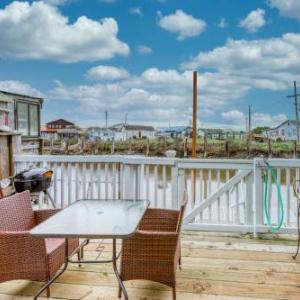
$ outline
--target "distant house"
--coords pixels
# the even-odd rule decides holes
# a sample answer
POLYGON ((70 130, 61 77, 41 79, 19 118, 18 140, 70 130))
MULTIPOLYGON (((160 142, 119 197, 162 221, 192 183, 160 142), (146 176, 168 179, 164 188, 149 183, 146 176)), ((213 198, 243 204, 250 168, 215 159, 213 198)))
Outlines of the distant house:
POLYGON ((31 152, 37 152, 40 147, 41 143, 40 120, 42 106, 43 102, 43 98, 4 91, 0 91, 0 131, 14 131, 18 132, 22 134, 22 144, 24 149, 27 148, 31 152))
POLYGON ((244 138, 245 134, 246 133, 242 131, 238 131, 231 129, 211 128, 200 128, 198 131, 198 136, 203 137, 206 135, 208 139, 215 139, 219 140, 230 139, 240 139, 244 138))
POLYGON ((64 119, 57 119, 57 120, 46 123, 46 126, 42 127, 41 130, 41 135, 46 139, 53 140, 57 140, 71 138, 78 138, 80 135, 80 130, 76 127, 74 123, 71 122, 64 119))
MULTIPOLYGON (((275 140, 279 139, 286 140, 297 140, 297 122, 294 120, 287 120, 275 127, 267 130, 263 132, 264 135, 270 138, 275 140)), ((300 121, 298 125, 299 127, 300 130, 300 121)))
POLYGON ((192 131, 192 127, 188 126, 175 126, 173 127, 169 127, 162 130, 164 136, 171 137, 171 138, 186 137, 191 137, 192 131))
POLYGON ((103 140, 105 141, 114 139, 115 137, 115 131, 111 129, 108 128, 108 129, 102 127, 98 127, 94 126, 95 127, 89 127, 88 130, 87 128, 88 138, 90 141, 103 140))
POLYGON ((132 125, 121 123, 122 124, 117 124, 108 128, 115 132, 115 140, 127 140, 131 138, 135 139, 148 138, 150 139, 155 138, 155 131, 154 127, 150 126, 140 125, 132 125))
POLYGON ((57 120, 46 123, 46 128, 51 129, 59 129, 72 128, 76 125, 75 124, 71 122, 64 119, 57 119, 57 120))

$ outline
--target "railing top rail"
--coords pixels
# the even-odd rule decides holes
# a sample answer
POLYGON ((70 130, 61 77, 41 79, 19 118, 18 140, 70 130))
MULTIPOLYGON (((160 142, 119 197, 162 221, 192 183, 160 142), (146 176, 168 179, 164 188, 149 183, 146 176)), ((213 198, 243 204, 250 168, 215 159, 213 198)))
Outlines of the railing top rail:
POLYGON ((72 156, 68 155, 15 155, 15 162, 56 162, 61 163, 65 162, 68 163, 77 162, 98 163, 105 162, 129 164, 137 165, 141 164, 164 165, 174 165, 176 158, 158 157, 149 157, 130 155, 132 156, 112 155, 76 155, 72 156))
POLYGON ((253 168, 253 160, 239 159, 181 159, 179 160, 178 161, 178 168, 187 169, 231 169, 248 170, 253 168))
MULTIPOLYGON (((159 157, 148 157, 136 155, 124 156, 126 155, 73 155, 75 156, 67 155, 27 155, 15 155, 15 162, 42 162, 65 163, 74 163, 78 162, 95 163, 120 163, 132 165, 161 165, 172 166, 177 164, 178 168, 187 169, 231 169, 248 170, 253 168, 253 163, 259 166, 265 166, 264 162, 262 158, 246 159, 190 159, 159 157)), ((268 161, 272 166, 282 168, 291 168, 300 167, 300 159, 268 159, 268 161)))
MULTIPOLYGON (((269 158, 271 159, 267 159, 268 163, 274 167, 283 168, 299 168, 300 166, 300 159, 279 159, 269 158)), ((262 158, 255 158, 254 161, 254 163, 258 166, 264 167, 265 165, 264 159, 262 158)))

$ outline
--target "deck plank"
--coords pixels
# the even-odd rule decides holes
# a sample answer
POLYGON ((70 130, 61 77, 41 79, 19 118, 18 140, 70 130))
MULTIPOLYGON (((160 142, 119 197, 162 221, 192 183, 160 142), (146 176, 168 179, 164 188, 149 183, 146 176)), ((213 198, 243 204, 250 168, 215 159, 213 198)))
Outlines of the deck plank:
MULTIPOLYGON (((300 256, 297 262, 292 259, 291 255, 295 250, 295 242, 294 237, 290 240, 286 239, 274 240, 268 238, 255 240, 246 236, 241 237, 201 233, 187 232, 183 235, 182 250, 183 269, 177 272, 177 295, 179 300, 259 300, 286 299, 291 300, 300 299, 300 256)), ((117 299, 117 284, 110 264, 100 265, 88 264, 80 267, 76 264, 71 264, 68 269, 51 288, 53 299, 82 299, 86 300, 111 299, 117 299)), ((125 283, 131 299, 171 300, 171 293, 169 288, 162 285, 145 281, 131 281, 125 283)), ((0 283, 0 300, 24 300, 31 299, 41 283, 22 280, 0 283)), ((99 242, 91 241, 85 252, 85 258, 95 258, 100 252, 102 258, 109 258, 111 254, 111 241, 103 241, 99 246, 99 242)))

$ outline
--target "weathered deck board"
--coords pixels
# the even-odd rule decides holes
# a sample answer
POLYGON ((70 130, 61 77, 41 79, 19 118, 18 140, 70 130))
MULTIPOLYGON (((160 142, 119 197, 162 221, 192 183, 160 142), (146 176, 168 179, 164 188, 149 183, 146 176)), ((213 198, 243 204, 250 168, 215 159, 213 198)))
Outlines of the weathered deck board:
MULTIPOLYGON (((300 299, 300 255, 298 261, 293 261, 291 253, 295 250, 295 240, 257 240, 244 237, 240 238, 231 236, 195 233, 187 232, 183 237, 182 247, 183 267, 177 274, 177 295, 179 300, 237 300, 296 299, 300 299)), ((110 264, 102 265, 87 264, 80 267, 73 263, 52 287, 52 297, 64 299, 82 299, 86 300, 99 299, 117 299, 117 284, 110 264)), ((171 299, 171 293, 169 288, 162 285, 145 281, 131 281, 126 284, 131 299, 139 299, 164 300, 171 299)), ((13 281, 0 284, 0 300, 24 300, 30 299, 41 283, 26 281, 13 281)), ((101 257, 109 258, 111 254, 111 244, 105 240, 100 246, 95 242, 91 242, 86 249, 85 254, 87 258, 94 258, 101 252, 101 257)))

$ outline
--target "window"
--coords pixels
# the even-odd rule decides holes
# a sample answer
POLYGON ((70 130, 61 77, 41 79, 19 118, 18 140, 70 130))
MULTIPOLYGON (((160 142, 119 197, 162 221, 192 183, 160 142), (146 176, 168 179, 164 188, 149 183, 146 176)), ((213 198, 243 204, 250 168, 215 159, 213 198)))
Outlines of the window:
POLYGON ((38 136, 39 134, 39 109, 38 105, 22 102, 17 102, 17 127, 18 131, 22 133, 25 136, 38 136))
POLYGON ((20 102, 18 102, 17 105, 17 113, 18 131, 20 132, 24 135, 28 136, 29 134, 29 127, 28 108, 28 104, 20 102))
POLYGON ((285 136, 283 135, 285 135, 285 130, 283 128, 281 131, 281 135, 285 136))
POLYGON ((38 136, 39 134, 39 122, 38 107, 39 106, 30 104, 29 107, 29 135, 32 136, 38 136))

